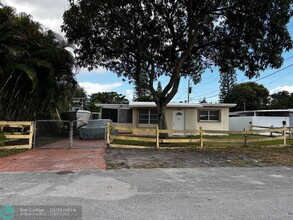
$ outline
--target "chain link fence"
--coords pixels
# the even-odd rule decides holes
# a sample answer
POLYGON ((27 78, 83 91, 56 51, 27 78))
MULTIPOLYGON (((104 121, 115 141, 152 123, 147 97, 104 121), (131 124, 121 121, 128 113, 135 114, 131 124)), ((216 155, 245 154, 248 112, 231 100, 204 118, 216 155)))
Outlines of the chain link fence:
POLYGON ((37 148, 67 148, 71 147, 72 143, 71 136, 72 128, 72 124, 70 121, 52 120, 39 120, 35 122, 34 147, 37 148))
POLYGON ((80 120, 71 121, 59 120, 39 120, 35 122, 34 147, 37 148, 92 148, 101 147, 105 146, 106 142, 105 138, 106 136, 106 126, 95 126, 96 120, 88 121, 88 122, 80 120))

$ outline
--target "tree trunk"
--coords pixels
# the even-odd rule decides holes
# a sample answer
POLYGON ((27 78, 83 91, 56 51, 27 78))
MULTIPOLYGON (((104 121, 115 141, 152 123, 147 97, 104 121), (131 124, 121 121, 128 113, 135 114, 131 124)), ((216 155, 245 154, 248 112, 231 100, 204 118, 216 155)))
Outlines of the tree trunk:
MULTIPOLYGON (((167 129, 166 114, 166 104, 162 103, 157 103, 158 119, 158 123, 159 129, 167 129)), ((166 133, 160 133, 160 138, 164 139, 168 138, 168 134, 166 133)))

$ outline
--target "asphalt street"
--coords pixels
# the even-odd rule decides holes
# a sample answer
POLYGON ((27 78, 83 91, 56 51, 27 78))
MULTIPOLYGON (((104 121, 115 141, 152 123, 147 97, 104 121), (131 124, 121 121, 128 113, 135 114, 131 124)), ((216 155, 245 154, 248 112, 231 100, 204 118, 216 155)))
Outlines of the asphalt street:
MULTIPOLYGON (((24 206, 34 207, 47 206, 77 206, 82 208, 82 216, 83 220, 99 219, 106 220, 125 219, 129 220, 152 219, 157 220, 176 219, 222 219, 250 219, 267 219, 293 220, 293 167, 270 167, 268 168, 206 168, 184 169, 140 169, 72 172, 42 172, 20 173, 0 173, 0 207, 9 205, 13 207, 24 206)), ((81 218, 72 216, 72 220, 81 218)), ((66 218, 56 217, 57 220, 66 218)), ((27 219, 23 217, 14 219, 27 219)))

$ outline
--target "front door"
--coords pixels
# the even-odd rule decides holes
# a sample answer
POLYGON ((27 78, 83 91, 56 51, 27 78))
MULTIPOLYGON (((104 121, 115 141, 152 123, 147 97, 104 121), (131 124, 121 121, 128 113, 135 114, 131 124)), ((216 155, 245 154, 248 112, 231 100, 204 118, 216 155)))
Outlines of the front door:
MULTIPOLYGON (((184 112, 182 111, 174 111, 173 114, 173 130, 184 130, 184 112)), ((173 133, 173 135, 184 135, 184 133, 173 133)))

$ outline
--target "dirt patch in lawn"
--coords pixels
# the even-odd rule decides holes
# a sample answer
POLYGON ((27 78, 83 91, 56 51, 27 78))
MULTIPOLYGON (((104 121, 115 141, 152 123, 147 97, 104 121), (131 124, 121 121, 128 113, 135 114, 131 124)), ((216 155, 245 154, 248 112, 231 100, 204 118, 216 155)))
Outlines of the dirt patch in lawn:
POLYGON ((110 148, 106 149, 105 159, 106 161, 107 169, 136 168, 183 168, 206 167, 228 167, 235 166, 239 167, 268 166, 293 166, 293 147, 287 146, 289 147, 263 147, 229 148, 211 148, 187 150, 164 150, 142 149, 118 149, 110 148))

